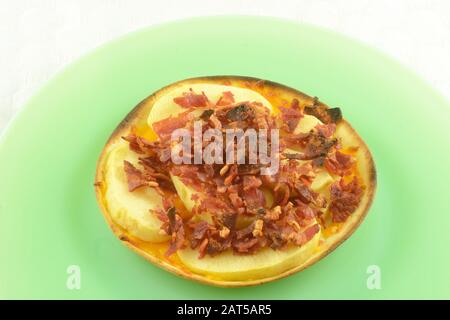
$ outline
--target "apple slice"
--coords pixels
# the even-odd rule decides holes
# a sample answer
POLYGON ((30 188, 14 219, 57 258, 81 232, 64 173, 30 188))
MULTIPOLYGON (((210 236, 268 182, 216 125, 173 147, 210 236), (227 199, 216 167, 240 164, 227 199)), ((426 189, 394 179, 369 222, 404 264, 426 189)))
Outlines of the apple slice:
POLYGON ((128 185, 126 176, 123 167, 124 159, 135 165, 138 163, 138 157, 136 153, 130 151, 126 142, 121 141, 108 153, 105 176, 105 180, 107 187, 105 194, 105 200, 112 220, 126 230, 132 235, 144 241, 157 242, 163 242, 169 240, 168 236, 160 234, 161 221, 155 215, 151 213, 150 209, 155 209, 162 206, 162 197, 153 189, 149 187, 142 187, 131 192, 128 191, 128 185))
POLYGON ((326 188, 334 181, 332 176, 326 171, 324 170, 320 170, 316 175, 311 185, 311 189, 316 192, 318 192, 326 188))
POLYGON ((321 234, 320 229, 310 240, 300 247, 290 247, 285 250, 275 250, 268 248, 263 248, 253 255, 244 255, 240 256, 234 255, 231 251, 227 251, 212 257, 208 255, 200 259, 198 250, 189 248, 177 251, 178 256, 183 264, 193 271, 200 274, 210 276, 222 280, 240 281, 241 280, 253 280, 275 276, 293 268, 302 265, 314 254, 318 247, 321 234))
POLYGON ((305 114, 304 114, 297 125, 297 126, 294 130, 294 134, 305 133, 307 133, 315 127, 316 125, 323 124, 319 119, 311 115, 305 114))

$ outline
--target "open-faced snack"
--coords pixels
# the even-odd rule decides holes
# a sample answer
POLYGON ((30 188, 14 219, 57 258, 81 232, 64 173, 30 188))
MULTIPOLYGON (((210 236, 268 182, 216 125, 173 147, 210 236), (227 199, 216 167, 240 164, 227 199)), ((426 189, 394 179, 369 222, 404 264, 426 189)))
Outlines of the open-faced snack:
POLYGON ((133 109, 114 131, 105 146, 98 161, 95 184, 98 203, 113 232, 129 247, 156 265, 183 277, 210 284, 228 287, 254 285, 278 279, 304 269, 328 254, 353 233, 366 214, 373 199, 376 183, 375 167, 368 147, 344 118, 339 108, 330 108, 317 99, 277 83, 241 76, 215 76, 189 79, 174 83, 154 93, 133 109))

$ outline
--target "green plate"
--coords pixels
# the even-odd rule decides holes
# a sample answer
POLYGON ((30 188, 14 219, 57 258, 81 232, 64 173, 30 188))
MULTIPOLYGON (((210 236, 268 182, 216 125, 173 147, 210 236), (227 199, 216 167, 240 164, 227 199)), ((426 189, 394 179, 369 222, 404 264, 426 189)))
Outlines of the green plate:
POLYGON ((0 298, 198 298, 221 299, 398 298, 450 298, 450 207, 449 203, 450 108, 448 103, 423 81, 402 66, 374 50, 343 36, 314 27, 276 19, 240 16, 229 17, 199 18, 157 26, 132 34, 101 47, 74 63, 48 83, 22 110, 1 138, 0 149, 0 298), (306 270, 282 280, 255 287, 231 289, 211 287, 179 278, 154 266, 122 245, 110 231, 97 206, 93 185, 96 161, 107 138, 115 127, 134 106, 152 92, 170 83, 189 77, 224 74, 260 77, 282 83, 318 97, 329 105, 341 107, 346 117, 365 140, 373 152, 378 174, 378 188, 374 203, 366 219, 354 235, 330 255, 306 270), (77 269, 71 269, 74 264, 80 271, 81 289, 73 289, 77 269), (370 286, 379 270, 381 278, 379 289, 370 286))

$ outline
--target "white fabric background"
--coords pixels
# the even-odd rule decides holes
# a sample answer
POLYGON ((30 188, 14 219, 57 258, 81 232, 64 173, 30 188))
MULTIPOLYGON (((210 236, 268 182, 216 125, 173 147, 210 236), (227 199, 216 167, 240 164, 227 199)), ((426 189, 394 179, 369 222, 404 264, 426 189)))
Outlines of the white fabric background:
POLYGON ((450 0, 187 0, 77 0, 0 0, 0 132, 26 100, 54 74, 76 58, 103 43, 134 30, 157 23, 194 16, 226 14, 247 14, 276 16, 323 26, 351 36, 377 48, 412 68, 446 96, 450 98, 450 0))

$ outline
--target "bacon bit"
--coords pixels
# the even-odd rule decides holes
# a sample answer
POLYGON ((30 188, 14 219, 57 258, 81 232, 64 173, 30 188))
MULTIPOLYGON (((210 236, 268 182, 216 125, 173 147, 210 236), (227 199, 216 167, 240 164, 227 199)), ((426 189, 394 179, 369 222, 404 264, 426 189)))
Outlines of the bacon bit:
POLYGON ((228 186, 232 184, 234 179, 238 176, 238 172, 237 165, 232 165, 230 168, 228 175, 225 179, 224 181, 224 185, 228 186))
POLYGON ((152 125, 154 132, 159 136, 161 140, 167 140, 171 135, 173 131, 179 128, 183 128, 192 118, 191 114, 192 110, 188 110, 181 113, 174 117, 172 116, 169 117, 156 122, 152 125))
POLYGON ((201 107, 206 107, 208 102, 208 100, 205 94, 204 93, 200 94, 195 94, 192 90, 189 92, 184 92, 182 96, 174 98, 173 101, 177 104, 184 108, 201 107))
POLYGON ((177 214, 176 215, 176 210, 174 207, 170 207, 167 211, 167 214, 166 212, 169 222, 169 233, 174 233, 172 232, 176 231, 176 226, 177 222, 176 218, 177 214))
POLYGON ((353 166, 354 162, 354 161, 351 155, 345 154, 339 151, 334 152, 336 153, 330 155, 325 159, 324 164, 325 168, 331 173, 333 173, 338 175, 343 176, 351 174, 351 170, 353 166))
POLYGON ((209 226, 207 222, 205 221, 201 221, 197 223, 196 222, 194 229, 192 233, 192 238, 198 240, 202 239, 206 235, 206 231, 207 231, 209 226))
POLYGON ((352 181, 345 185, 344 179, 341 178, 340 181, 333 183, 330 188, 331 201, 329 210, 332 214, 332 222, 345 222, 350 215, 356 210, 361 200, 363 190, 359 184, 358 180, 355 175, 352 181))
POLYGON ((263 183, 263 186, 269 187, 269 188, 273 189, 279 177, 278 175, 265 175, 260 177, 263 183))
POLYGON ((304 185, 309 186, 310 186, 316 176, 313 169, 314 169, 312 163, 303 163, 298 169, 296 173, 299 177, 299 179, 304 185))
POLYGON ((279 219, 282 212, 281 209, 281 208, 279 205, 275 207, 271 210, 268 210, 265 215, 264 217, 269 220, 273 220, 274 221, 279 219))
POLYGON ((150 213, 156 215, 157 218, 163 223, 169 223, 169 220, 167 215, 165 211, 159 208, 157 209, 149 209, 150 213))
POLYGON ((286 243, 286 240, 283 238, 280 226, 272 222, 267 223, 267 221, 266 220, 265 227, 265 233, 266 237, 270 242, 269 246, 273 249, 279 249, 283 247, 286 243))
POLYGON ((266 202, 265 199, 263 192, 259 189, 255 188, 251 189, 250 189, 243 192, 243 196, 247 210, 247 212, 251 213, 255 212, 260 208, 264 207, 266 202))
POLYGON ((233 212, 233 209, 223 200, 219 198, 211 197, 207 197, 209 198, 202 199, 197 209, 200 212, 211 212, 220 213, 233 212))
POLYGON ((338 151, 335 154, 336 159, 339 163, 345 165, 349 165, 352 161, 350 160, 352 160, 351 156, 338 151))
POLYGON ((306 237, 306 242, 307 242, 312 239, 314 235, 320 231, 320 226, 318 224, 314 224, 314 225, 306 229, 303 233, 306 237))
POLYGON ((306 204, 308 204, 314 201, 316 193, 308 188, 308 187, 301 183, 296 183, 295 186, 295 188, 298 194, 299 199, 306 204))
POLYGON ((146 184, 150 187, 159 187, 159 184, 157 182, 153 181, 150 181, 146 184))
POLYGON ((162 165, 160 159, 158 159, 156 154, 151 156, 143 158, 139 158, 139 164, 143 167, 144 171, 143 173, 145 177, 146 177, 150 180, 158 180, 166 183, 171 182, 171 179, 168 172, 166 167, 162 165))
MULTIPOLYGON (((260 171, 260 165, 250 164, 240 164, 238 168, 238 174, 241 175, 259 175, 260 171)), ((267 176, 262 176, 262 178, 266 177, 267 176)))
POLYGON ((311 134, 310 132, 306 133, 303 132, 296 134, 289 134, 282 137, 282 142, 289 146, 290 145, 297 145, 304 146, 308 140, 310 138, 311 134))
POLYGON ((284 129, 288 132, 293 132, 297 126, 300 120, 303 116, 302 112, 297 108, 291 108, 281 107, 281 105, 278 109, 280 110, 281 114, 281 118, 283 122, 283 129, 284 129))
POLYGON ((318 157, 312 160, 312 166, 315 168, 320 168, 324 165, 325 157, 318 157))
POLYGON ((275 195, 275 203, 280 205, 282 206, 286 205, 289 199, 291 193, 289 187, 290 186, 278 184, 274 189, 275 195))
POLYGON ((227 164, 225 165, 221 168, 220 173, 219 171, 220 176, 224 176, 228 171, 230 167, 230 166, 231 165, 227 164))
POLYGON ((311 240, 314 235, 320 230, 320 226, 317 224, 315 224, 309 227, 304 231, 303 232, 295 231, 289 227, 283 229, 283 237, 289 241, 294 243, 295 245, 300 246, 304 245, 306 243, 311 240))
POLYGON ((222 225, 226 227, 232 231, 236 230, 235 229, 237 217, 237 214, 235 213, 227 213, 222 216, 222 225))
POLYGON ((236 209, 244 207, 244 202, 241 198, 237 193, 233 192, 234 193, 229 193, 228 196, 234 208, 236 208, 236 209))
POLYGON ((220 230, 219 234, 221 238, 227 238, 230 233, 230 229, 226 228, 228 227, 224 227, 220 230))
POLYGON ((201 243, 199 247, 199 254, 198 258, 201 259, 205 256, 206 253, 206 249, 208 245, 209 240, 207 239, 209 238, 205 238, 201 243))
POLYGON ((298 200, 295 200, 296 207, 295 210, 296 214, 300 219, 304 220, 313 219, 317 216, 316 213, 317 212, 321 213, 320 212, 318 209, 314 209, 307 205, 303 202, 297 199, 298 200))
POLYGON ((208 123, 211 125, 212 128, 220 130, 222 129, 222 124, 217 117, 213 114, 209 117, 208 123))
POLYGON ((140 187, 144 186, 148 184, 148 182, 144 177, 141 171, 140 171, 136 168, 129 162, 125 160, 124 161, 124 170, 126 174, 128 185, 128 189, 130 193, 140 187))
POLYGON ((263 236, 263 232, 262 232, 264 221, 261 219, 259 219, 255 221, 254 228, 252 232, 252 235, 255 237, 261 237, 263 236))
POLYGON ((319 124, 315 126, 319 133, 320 134, 327 138, 330 138, 335 132, 336 128, 336 124, 334 123, 330 123, 328 124, 322 124, 324 125, 319 124))
POLYGON ((233 108, 226 113, 226 118, 230 121, 243 121, 248 119, 253 111, 249 106, 247 103, 242 103, 237 106, 233 108))
POLYGON ((201 119, 205 121, 209 121, 208 120, 211 116, 212 115, 214 114, 214 110, 210 109, 203 111, 201 115, 200 116, 201 119))
POLYGON ((282 153, 282 157, 284 157, 284 159, 293 160, 314 160, 317 158, 321 157, 322 153, 282 153))
POLYGON ((207 246, 206 251, 209 255, 213 256, 229 248, 230 244, 230 242, 220 242, 216 239, 212 238, 210 238, 207 246))
MULTIPOLYGON (((296 144, 305 145, 305 152, 302 154, 283 154, 291 159, 306 160, 312 160, 319 157, 323 157, 327 155, 333 146, 336 146, 337 142, 337 139, 328 139, 322 135, 314 132, 309 132, 311 133, 300 135, 296 143, 296 144)), ((292 144, 291 143, 296 140, 292 138, 297 136, 296 135, 286 136, 283 140, 288 144, 292 144)))
POLYGON ((275 127, 276 126, 275 121, 275 117, 270 116, 270 112, 269 109, 265 108, 263 104, 259 102, 254 102, 250 103, 250 107, 251 106, 253 111, 254 121, 253 121, 256 125, 257 129, 270 129, 275 127))
POLYGON ((257 238, 251 238, 253 239, 240 241, 235 241, 233 244, 234 249, 239 253, 249 253, 253 251, 258 248, 255 247, 258 243, 259 242, 257 238))
POLYGON ((217 192, 221 194, 222 194, 226 193, 228 188, 225 186, 218 186, 217 188, 217 192))
POLYGON ((194 225, 194 228, 191 234, 191 246, 192 248, 196 248, 199 244, 207 235, 207 233, 209 229, 209 224, 205 221, 200 221, 194 225))
POLYGON ((305 160, 306 158, 307 157, 303 154, 299 153, 282 153, 282 155, 284 159, 295 160, 305 160))
POLYGON ((289 221, 288 220, 288 224, 294 227, 294 228, 297 232, 301 230, 301 228, 297 221, 293 220, 289 221))
POLYGON ((245 191, 249 190, 253 188, 259 188, 262 184, 262 183, 261 179, 251 175, 247 175, 243 177, 243 190, 245 191))
POLYGON ((237 240, 240 240, 246 238, 252 234, 254 227, 255 222, 252 222, 251 224, 242 229, 236 231, 235 234, 237 240))
POLYGON ((305 106, 304 111, 307 114, 314 116, 326 124, 333 123, 338 123, 342 118, 342 113, 340 109, 341 108, 329 108, 323 105, 319 105, 317 104, 318 100, 315 100, 313 106, 305 106))
POLYGON ((198 194, 197 193, 193 193, 191 196, 191 200, 196 201, 198 201, 200 198, 198 194))
POLYGON ((294 231, 291 227, 287 227, 283 228, 283 234, 282 232, 283 238, 288 242, 292 242, 296 244, 294 245, 300 246, 304 241, 304 237, 302 233, 298 233, 294 231))
POLYGON ((167 198, 163 198, 162 202, 163 206, 163 208, 166 212, 167 211, 172 207, 174 207, 172 200, 173 199, 167 198))
POLYGON ((152 143, 148 141, 144 138, 136 135, 134 134, 130 134, 127 136, 121 138, 129 143, 129 146, 131 150, 135 152, 140 154, 145 153, 156 146, 155 143, 152 143))
POLYGON ((208 164, 204 164, 203 167, 204 172, 205 172, 207 177, 209 178, 213 178, 215 174, 215 170, 213 165, 208 164))
POLYGON ((225 91, 216 103, 217 106, 226 106, 235 103, 234 96, 231 91, 225 91))
POLYGON ((169 230, 168 230, 171 235, 171 241, 168 249, 165 254, 166 256, 170 256, 178 250, 184 247, 185 237, 185 232, 183 223, 182 219, 176 212, 175 208, 171 207, 167 213, 169 221, 169 230))
POLYGON ((137 153, 143 153, 143 152, 140 147, 136 140, 137 136, 134 134, 130 134, 127 136, 122 136, 121 138, 126 141, 129 142, 129 149, 137 153))
POLYGON ((176 176, 180 177, 180 178, 186 185, 190 186, 196 190, 197 191, 204 191, 203 188, 202 184, 199 177, 199 167, 194 165, 188 165, 190 164, 186 165, 181 165, 173 166, 171 169, 171 173, 176 176))
POLYGON ((327 139, 321 135, 320 135, 315 134, 311 135, 306 146, 306 155, 311 159, 327 155, 331 149, 331 148, 337 144, 337 139, 327 139))

